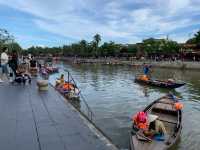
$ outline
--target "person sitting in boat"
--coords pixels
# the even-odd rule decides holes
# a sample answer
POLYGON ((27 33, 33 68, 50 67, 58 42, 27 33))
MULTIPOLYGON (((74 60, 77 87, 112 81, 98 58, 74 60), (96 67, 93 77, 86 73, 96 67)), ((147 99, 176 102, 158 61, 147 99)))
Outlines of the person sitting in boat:
POLYGON ((56 86, 55 84, 56 87, 61 86, 63 86, 65 82, 64 78, 64 74, 61 74, 60 78, 56 80, 56 86))
POLYGON ((134 124, 138 129, 147 130, 148 128, 147 114, 144 112, 138 112, 137 114, 132 117, 132 120, 134 124))
POLYGON ((149 124, 148 129, 147 131, 144 131, 144 134, 147 136, 152 136, 150 137, 155 136, 163 136, 167 134, 165 133, 167 133, 164 125, 163 122, 162 123, 159 119, 158 121, 158 116, 156 115, 149 114, 148 117, 148 126, 149 124))

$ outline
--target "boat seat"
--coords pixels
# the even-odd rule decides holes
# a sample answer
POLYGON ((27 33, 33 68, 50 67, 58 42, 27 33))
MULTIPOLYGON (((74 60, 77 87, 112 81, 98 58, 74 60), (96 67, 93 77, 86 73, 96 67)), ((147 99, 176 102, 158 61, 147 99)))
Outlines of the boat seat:
POLYGON ((161 113, 156 111, 152 111, 154 112, 150 112, 153 114, 159 116, 158 120, 168 123, 173 124, 177 124, 177 120, 176 116, 174 116, 165 112, 161 113))
POLYGON ((176 109, 174 108, 172 104, 164 103, 157 103, 153 106, 153 110, 158 110, 168 113, 176 113, 176 109))
POLYGON ((157 119, 160 120, 160 121, 172 124, 178 124, 176 123, 178 122, 174 121, 167 120, 160 118, 157 119))

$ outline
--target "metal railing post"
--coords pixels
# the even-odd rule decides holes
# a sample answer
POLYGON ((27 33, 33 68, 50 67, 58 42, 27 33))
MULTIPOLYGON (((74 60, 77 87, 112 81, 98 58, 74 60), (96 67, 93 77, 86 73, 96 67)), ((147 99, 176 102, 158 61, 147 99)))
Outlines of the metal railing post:
MULTIPOLYGON (((93 121, 93 113, 91 109, 85 99, 81 92, 80 92, 80 96, 82 100, 86 107, 86 111, 88 111, 86 113, 88 117, 88 118, 92 123, 93 121)), ((72 76, 68 70, 64 70, 67 71, 68 75, 68 84, 70 81, 70 79, 79 91, 81 90, 79 89, 75 81, 72 76)))

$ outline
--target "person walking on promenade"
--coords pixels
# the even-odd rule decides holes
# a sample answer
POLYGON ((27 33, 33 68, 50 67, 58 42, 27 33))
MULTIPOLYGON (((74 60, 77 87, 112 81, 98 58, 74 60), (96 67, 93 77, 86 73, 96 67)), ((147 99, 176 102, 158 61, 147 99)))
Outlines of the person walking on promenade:
POLYGON ((8 64, 9 58, 7 54, 8 50, 7 47, 4 47, 2 52, 1 55, 1 60, 2 74, 2 79, 4 80, 8 80, 8 64))
POLYGON ((9 62, 9 67, 10 67, 12 71, 10 73, 10 77, 13 77, 13 73, 15 78, 16 76, 16 71, 18 68, 18 57, 16 52, 13 52, 11 56, 11 58, 9 62))

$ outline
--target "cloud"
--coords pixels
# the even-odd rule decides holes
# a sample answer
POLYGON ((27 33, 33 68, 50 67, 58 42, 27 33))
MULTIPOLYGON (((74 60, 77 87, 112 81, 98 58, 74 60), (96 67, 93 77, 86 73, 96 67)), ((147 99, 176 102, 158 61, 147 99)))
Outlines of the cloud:
POLYGON ((174 38, 180 41, 187 38, 181 38, 185 28, 187 28, 185 35, 189 34, 193 29, 187 29, 193 26, 197 29, 197 25, 198 23, 194 17, 200 18, 200 2, 197 0, 147 0, 109 0, 111 1, 103 0, 53 0, 25 0, 27 1, 19 0, 0 0, 0 4, 8 6, 12 8, 33 15, 32 20, 35 25, 42 30, 68 38, 76 40, 85 39, 91 39, 92 36, 97 33, 101 34, 105 40, 124 41, 132 41, 136 42, 140 39, 141 40, 148 37, 158 37, 168 35, 173 35, 174 38))

